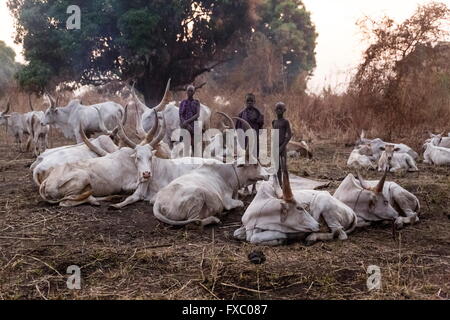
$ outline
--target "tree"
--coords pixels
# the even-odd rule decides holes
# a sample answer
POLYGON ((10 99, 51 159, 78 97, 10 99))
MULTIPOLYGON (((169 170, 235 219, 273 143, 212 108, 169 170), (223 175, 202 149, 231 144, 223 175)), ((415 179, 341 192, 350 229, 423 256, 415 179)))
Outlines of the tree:
POLYGON ((233 90, 239 87, 269 93, 277 92, 297 84, 307 76, 311 74, 316 65, 315 52, 317 34, 309 13, 301 0, 261 0, 260 5, 256 7, 257 21, 253 28, 253 32, 246 35, 244 44, 235 52, 234 59, 220 67, 214 78, 221 86, 229 87, 233 90), (257 78, 251 78, 253 74, 258 74, 257 78))
POLYGON ((310 14, 301 0, 265 0, 259 11, 260 19, 257 30, 265 34, 280 51, 282 57, 283 67, 285 71, 287 84, 291 84, 296 80, 297 76, 303 72, 311 73, 316 66, 315 51, 317 34, 314 25, 311 20, 310 14))
POLYGON ((403 129, 410 130, 412 125, 437 123, 440 119, 448 119, 450 99, 449 89, 450 69, 448 62, 450 55, 449 43, 444 41, 449 38, 448 23, 450 16, 450 10, 444 3, 433 2, 426 5, 420 6, 412 16, 401 23, 397 23, 389 17, 385 17, 378 21, 366 18, 359 22, 362 27, 367 40, 371 43, 364 54, 364 58, 350 84, 350 92, 355 98, 360 109, 366 115, 370 112, 382 118, 388 133, 398 132, 403 129))
POLYGON ((168 78, 172 78, 172 88, 193 82, 198 75, 211 70, 214 65, 227 59, 232 51, 229 44, 249 32, 254 23, 256 0, 100 0, 93 1, 83 0, 8 0, 8 6, 16 20, 16 41, 23 44, 25 58, 30 62, 20 73, 21 84, 33 90, 42 92, 49 83, 53 86, 60 82, 75 82, 81 84, 101 85, 113 79, 128 80, 133 79, 137 81, 136 86, 144 95, 146 102, 150 105, 161 98, 168 78), (77 30, 66 30, 66 22, 69 16, 66 12, 69 5, 78 5, 81 9, 81 28, 77 30))
POLYGON ((8 47, 4 42, 0 40, 0 96, 3 96, 7 91, 11 84, 11 82, 14 78, 14 76, 18 69, 18 65, 15 61, 15 57, 16 55, 12 48, 8 47))

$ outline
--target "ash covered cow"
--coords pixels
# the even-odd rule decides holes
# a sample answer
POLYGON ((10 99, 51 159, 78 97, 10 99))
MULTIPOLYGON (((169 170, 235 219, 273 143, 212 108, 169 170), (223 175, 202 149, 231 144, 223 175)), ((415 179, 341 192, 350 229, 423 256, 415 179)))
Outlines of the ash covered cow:
POLYGON ((306 239, 308 245, 321 241, 333 240, 336 236, 341 240, 346 240, 348 236, 356 227, 357 218, 353 210, 341 202, 335 199, 327 192, 308 190, 296 190, 292 193, 287 170, 283 174, 283 189, 279 185, 275 176, 272 183, 268 182, 262 183, 255 198, 247 209, 242 219, 243 226, 234 232, 234 238, 255 244, 272 246, 284 244, 289 240, 295 240, 306 239), (323 219, 330 232, 320 233, 320 223, 323 219))
POLYGON ((401 170, 405 170, 409 172, 414 172, 419 171, 416 164, 415 160, 407 153, 399 153, 400 149, 394 145, 387 144, 383 147, 380 147, 380 150, 383 151, 378 162, 378 171, 383 172, 385 171, 396 172, 401 170))
POLYGON ((411 193, 403 188, 395 182, 386 182, 387 171, 385 171, 383 177, 378 181, 365 181, 358 172, 358 180, 351 173, 347 176, 336 191, 333 196, 353 209, 358 217, 358 227, 368 226, 375 222, 382 221, 392 221, 398 229, 402 228, 405 224, 411 224, 419 221, 420 204, 417 198, 411 193))

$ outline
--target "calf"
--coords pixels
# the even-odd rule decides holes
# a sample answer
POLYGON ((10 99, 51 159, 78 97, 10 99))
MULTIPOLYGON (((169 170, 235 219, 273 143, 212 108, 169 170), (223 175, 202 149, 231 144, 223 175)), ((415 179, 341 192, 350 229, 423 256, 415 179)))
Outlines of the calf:
POLYGON ((409 172, 414 172, 419 171, 415 161, 409 154, 405 153, 399 153, 400 148, 396 147, 392 145, 387 144, 379 149, 383 151, 380 158, 378 162, 378 171, 383 172, 385 171, 396 172, 400 170, 406 170, 409 172))
MULTIPOLYGON (((8 128, 15 139, 15 142, 20 152, 23 152, 22 145, 23 141, 24 143, 24 138, 30 135, 26 120, 26 114, 22 114, 14 112, 10 114, 11 105, 9 101, 8 101, 6 109, 4 112, 0 112, 0 125, 5 125, 8 132, 8 128)), ((30 146, 27 142, 27 148, 30 146)))

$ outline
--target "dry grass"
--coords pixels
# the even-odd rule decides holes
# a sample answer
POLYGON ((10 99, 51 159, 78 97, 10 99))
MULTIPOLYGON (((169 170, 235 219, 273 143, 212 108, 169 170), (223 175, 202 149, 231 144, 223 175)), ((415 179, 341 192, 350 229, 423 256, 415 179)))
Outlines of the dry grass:
MULTIPOLYGON (((276 248, 262 247, 268 261, 259 267, 248 262, 247 255, 255 246, 235 241, 230 236, 238 226, 242 212, 232 211, 223 221, 222 225, 201 230, 191 227, 177 229, 161 224, 153 218, 150 207, 144 203, 133 205, 121 211, 110 211, 106 205, 99 208, 84 206, 73 208, 59 208, 42 202, 27 167, 32 161, 30 154, 20 154, 6 145, 2 129, 0 151, 0 299, 329 299, 449 299, 450 290, 450 221, 447 217, 450 187, 449 168, 437 168, 420 164, 421 174, 402 174, 391 177, 419 197, 423 210, 420 224, 405 228, 394 241, 389 227, 377 226, 355 232, 346 242, 320 243, 311 247, 298 243, 276 248), (367 267, 372 264, 380 266, 382 273, 382 291, 370 292, 366 289, 367 267), (66 268, 71 265, 81 266, 82 290, 66 289, 66 268)), ((316 159, 290 162, 291 170, 301 175, 306 171, 313 179, 326 179, 332 181, 330 191, 334 190, 348 171, 344 163, 351 149, 338 142, 322 140, 316 143, 316 159)), ((56 146, 67 142, 59 137, 56 146)), ((377 174, 371 173, 368 178, 375 178, 377 174)))

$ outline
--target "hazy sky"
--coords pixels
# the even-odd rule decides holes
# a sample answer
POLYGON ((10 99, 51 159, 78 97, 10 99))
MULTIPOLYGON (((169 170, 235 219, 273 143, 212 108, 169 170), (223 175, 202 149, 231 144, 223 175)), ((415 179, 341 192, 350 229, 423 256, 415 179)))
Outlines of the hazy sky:
MULTIPOLYGON (((361 35, 355 23, 360 18, 366 15, 376 17, 386 14, 400 22, 412 14, 419 4, 424 4, 430 2, 429 0, 303 0, 307 8, 312 14, 312 19, 315 24, 319 34, 316 51, 317 67, 308 87, 313 91, 318 91, 325 86, 331 85, 333 88, 342 89, 348 79, 350 73, 359 63, 365 46, 361 41, 361 35)), ((0 0, 0 38, 20 53, 20 48, 13 43, 13 21, 6 6, 6 0, 0 0)), ((449 6, 450 0, 440 0, 449 6)), ((23 58, 19 55, 17 59, 23 62, 23 58)))

